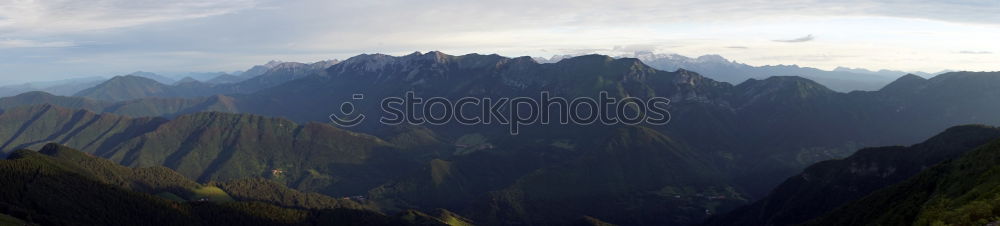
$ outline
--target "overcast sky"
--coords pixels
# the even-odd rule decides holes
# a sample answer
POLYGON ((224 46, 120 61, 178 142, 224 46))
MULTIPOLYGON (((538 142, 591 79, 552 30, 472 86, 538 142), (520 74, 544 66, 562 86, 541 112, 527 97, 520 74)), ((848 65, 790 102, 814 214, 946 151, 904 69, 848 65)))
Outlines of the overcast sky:
POLYGON ((653 0, 647 1, 556 1, 534 0, 497 1, 441 0, 409 1, 247 0, 215 0, 210 3, 198 0, 0 0, 0 83, 92 76, 109 76, 138 70, 169 73, 192 71, 233 71, 274 60, 311 62, 328 59, 342 59, 362 53, 404 54, 416 51, 439 50, 449 54, 492 53, 508 56, 550 56, 558 54, 599 53, 614 55, 646 50, 662 53, 676 53, 694 57, 706 54, 716 54, 751 65, 792 64, 829 69, 839 66, 935 72, 946 69, 984 71, 1000 71, 1000 1, 863 1, 841 0, 815 1, 750 0, 730 1, 653 0))

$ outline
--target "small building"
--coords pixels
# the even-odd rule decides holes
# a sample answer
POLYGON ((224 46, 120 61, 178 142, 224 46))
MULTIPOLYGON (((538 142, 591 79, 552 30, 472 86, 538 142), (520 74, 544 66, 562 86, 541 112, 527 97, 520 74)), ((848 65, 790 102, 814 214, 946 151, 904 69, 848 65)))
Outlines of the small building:
POLYGON ((272 171, 272 175, 276 177, 280 176, 286 172, 282 169, 273 169, 272 171))

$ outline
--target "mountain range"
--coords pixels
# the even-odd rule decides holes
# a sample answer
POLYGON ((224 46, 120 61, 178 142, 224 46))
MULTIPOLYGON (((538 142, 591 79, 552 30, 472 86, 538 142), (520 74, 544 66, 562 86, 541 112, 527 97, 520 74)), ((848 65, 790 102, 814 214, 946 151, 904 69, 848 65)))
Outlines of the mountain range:
POLYGON ((162 76, 151 73, 135 73, 128 75, 114 77, 96 86, 76 92, 74 96, 113 102, 139 99, 147 97, 184 98, 204 97, 221 94, 239 94, 250 93, 285 83, 309 75, 322 73, 324 69, 339 62, 335 60, 330 61, 323 61, 311 64, 293 63, 295 62, 269 64, 265 66, 257 66, 247 72, 251 74, 237 76, 229 75, 221 75, 206 82, 202 82, 189 77, 180 81, 167 80, 162 76), (259 70, 263 70, 260 74, 255 75, 259 70), (265 70, 259 67, 265 67, 265 70))
MULTIPOLYGON (((681 69, 698 72, 714 80, 736 84, 751 78, 762 79, 772 76, 801 76, 818 82, 836 91, 845 92, 860 90, 872 91, 880 88, 901 75, 910 74, 927 77, 952 71, 933 73, 884 70, 873 71, 859 68, 838 67, 831 71, 793 65, 753 66, 729 60, 717 55, 707 55, 695 58, 691 58, 676 54, 659 54, 641 51, 631 54, 615 56, 618 58, 636 58, 656 69, 670 71, 681 69)), ((218 94, 252 93, 262 87, 266 87, 300 78, 302 73, 319 73, 328 66, 338 63, 338 59, 311 63, 312 69, 298 69, 299 72, 288 72, 288 67, 302 66, 302 63, 274 61, 252 67, 246 71, 224 72, 211 72, 176 74, 169 76, 150 72, 138 71, 125 75, 147 78, 168 86, 197 81, 208 86, 237 83, 257 77, 278 66, 284 67, 287 71, 281 72, 292 76, 274 76, 259 82, 264 84, 246 84, 244 88, 215 88, 199 87, 195 93, 180 96, 185 97, 204 96, 205 93, 218 94)), ((31 91, 43 91, 58 95, 73 95, 85 89, 93 87, 108 79, 96 77, 92 78, 6 86, 0 87, 0 97, 9 96, 31 91)), ((541 63, 554 63, 564 59, 580 55, 558 55, 547 59, 538 57, 533 59, 541 63)), ((176 97, 179 95, 168 93, 154 93, 157 97, 176 97)))
MULTIPOLYGON (((662 96, 672 99, 671 112, 675 119, 669 126, 654 129, 676 137, 729 165, 788 175, 813 162, 846 155, 861 147, 916 142, 952 125, 972 123, 996 123, 990 107, 997 95, 991 91, 996 84, 996 73, 950 72, 928 80, 918 76, 905 76, 878 91, 838 93, 810 80, 797 77, 774 77, 762 80, 755 79, 736 85, 715 81, 690 71, 667 72, 655 70, 634 59, 616 59, 595 55, 573 58, 553 64, 539 64, 528 58, 507 58, 494 55, 449 56, 438 52, 397 57, 382 55, 362 55, 331 66, 321 74, 314 74, 253 93, 228 97, 218 96, 208 99, 206 104, 190 103, 192 107, 163 110, 121 110, 124 108, 90 109, 99 112, 112 112, 137 116, 167 116, 207 109, 285 117, 298 122, 323 121, 340 107, 330 103, 348 101, 353 93, 364 93, 371 99, 400 95, 412 89, 423 96, 461 97, 466 96, 533 96, 540 91, 549 91, 566 96, 584 96, 606 91, 621 96, 662 96), (603 87, 586 90, 578 87, 603 82, 603 87), (134 114, 130 112, 147 112, 160 114, 134 114), (728 137, 720 143, 717 137, 728 137)), ((144 99, 124 103, 141 108, 163 108, 161 99, 144 99)), ((441 126, 436 132, 452 137, 460 137, 467 132, 441 126)), ((378 125, 362 126, 350 129, 377 135, 383 130, 378 125)), ((377 105, 371 101, 358 108, 376 113, 377 105)), ((39 103, 8 98, 6 102, 39 103)), ((781 181, 777 180, 759 186, 768 188, 781 181)), ((752 189, 759 195, 767 189, 752 189)))
POLYGON ((68 96, 80 91, 97 85, 104 82, 106 78, 98 77, 88 77, 86 78, 79 78, 62 80, 45 82, 34 82, 15 85, 10 85, 0 86, 0 97, 5 97, 33 91, 41 91, 57 95, 68 96))
MULTIPOLYGON (((539 225, 610 222, 625 225, 687 225, 700 223, 774 225, 835 221, 840 206, 863 208, 886 204, 886 199, 866 198, 945 162, 990 141, 996 129, 985 127, 950 127, 963 124, 999 124, 1000 72, 949 72, 929 78, 913 75, 900 76, 875 91, 838 92, 814 80, 796 76, 750 78, 737 84, 718 81, 686 69, 659 70, 638 59, 591 55, 568 58, 554 63, 540 63, 531 58, 473 54, 454 56, 436 52, 401 55, 364 54, 339 62, 305 64, 276 62, 262 74, 237 83, 213 84, 192 81, 169 86, 140 76, 120 76, 71 97, 32 92, 0 99, 0 151, 14 158, 25 154, 18 149, 45 149, 47 143, 57 143, 129 167, 164 167, 193 182, 206 185, 252 178, 301 191, 359 200, 372 211, 405 214, 469 220, 482 225, 532 224, 539 225), (356 110, 377 119, 381 98, 401 96, 409 90, 422 97, 536 97, 542 91, 563 97, 595 97, 602 91, 614 97, 669 97, 672 122, 666 125, 527 125, 514 137, 505 125, 491 124, 468 126, 455 123, 391 126, 371 120, 354 127, 340 128, 327 124, 329 114, 340 110, 339 103, 354 101, 356 110), (944 133, 915 146, 862 149, 866 147, 914 144, 947 129, 944 133), (890 165, 893 173, 884 173, 890 168, 850 168, 859 164, 890 165), (364 94, 364 101, 353 100, 353 94, 364 94)), ((231 194, 247 185, 219 186, 231 194)), ((946 205, 963 206, 971 202, 942 200, 946 205)))
MULTIPOLYGON (((536 96, 540 91, 548 91, 557 96, 594 96, 601 91, 606 91, 617 97, 666 97, 672 101, 669 109, 674 120, 667 126, 652 128, 687 143, 727 164, 743 172, 789 175, 808 164, 834 157, 844 157, 860 147, 913 143, 953 125, 973 123, 995 124, 1000 119, 990 112, 996 111, 994 103, 1000 98, 993 90, 1000 87, 998 73, 954 72, 927 79, 916 76, 905 76, 878 91, 842 93, 831 90, 820 84, 800 77, 773 77, 762 80, 752 79, 738 85, 715 81, 687 70, 671 72, 656 70, 635 59, 617 59, 596 55, 576 57, 551 64, 540 64, 528 58, 507 58, 494 55, 478 55, 452 56, 437 52, 396 57, 381 55, 363 55, 349 59, 326 70, 326 74, 307 77, 235 99, 241 112, 284 117, 297 121, 320 121, 339 108, 335 103, 351 101, 352 93, 364 93, 367 99, 377 100, 413 91, 419 96, 466 97, 536 96)), ((483 127, 429 126, 445 136, 459 137, 472 131, 482 132, 483 127)), ((378 102, 356 103, 358 109, 371 115, 378 115, 378 102)), ((380 124, 357 125, 352 130, 378 135, 380 124)), ((775 181, 760 187, 769 187, 780 182, 775 181)), ((498 133, 501 128, 485 126, 498 133)), ((750 183, 763 182, 757 178, 750 183)))
MULTIPOLYGON (((251 92, 258 89, 271 86, 299 78, 304 74, 317 72, 330 65, 340 62, 336 60, 327 60, 306 65, 301 63, 290 62, 272 61, 262 65, 255 65, 246 71, 224 72, 195 72, 167 75, 150 72, 138 71, 112 78, 125 78, 143 89, 128 87, 118 87, 122 89, 131 89, 135 90, 150 89, 161 90, 157 92, 150 92, 146 94, 156 97, 196 97, 214 94, 231 94, 251 92), (255 82, 250 82, 240 85, 224 86, 224 84, 233 84, 253 79, 269 72, 269 75, 255 82), (144 81, 136 81, 135 77, 144 78, 144 81), (162 91, 167 88, 174 91, 162 91), (185 92, 196 92, 189 94, 182 94, 185 92), (153 84, 151 80, 158 84, 153 84)), ((105 77, 84 77, 63 80, 39 82, 0 86, 0 97, 7 97, 34 91, 41 91, 62 96, 71 96, 88 89, 94 90, 94 87, 101 85, 110 86, 123 81, 112 81, 105 77)), ((125 96, 136 93, 124 91, 116 95, 125 96)), ((143 94, 129 98, 144 97, 143 94)), ((107 86, 97 90, 108 90, 107 86)), ((113 98, 107 97, 111 100, 119 100, 113 98)))
MULTIPOLYGON (((634 53, 616 56, 616 58, 636 58, 641 60, 646 64, 659 70, 672 71, 683 69, 697 72, 712 79, 733 84, 738 84, 749 79, 763 79, 773 76, 798 76, 810 79, 839 92, 862 91, 876 91, 900 76, 907 74, 913 74, 924 77, 928 77, 952 71, 945 71, 932 74, 924 72, 908 72, 888 70, 871 71, 866 69, 855 69, 844 67, 839 67, 832 70, 825 70, 808 67, 801 67, 797 65, 775 65, 753 66, 730 60, 718 55, 705 55, 693 58, 675 54, 659 54, 647 51, 639 51, 634 53)), ((573 57, 573 55, 557 55, 548 59, 542 58, 536 58, 539 62, 548 63, 554 63, 564 59, 573 57)))

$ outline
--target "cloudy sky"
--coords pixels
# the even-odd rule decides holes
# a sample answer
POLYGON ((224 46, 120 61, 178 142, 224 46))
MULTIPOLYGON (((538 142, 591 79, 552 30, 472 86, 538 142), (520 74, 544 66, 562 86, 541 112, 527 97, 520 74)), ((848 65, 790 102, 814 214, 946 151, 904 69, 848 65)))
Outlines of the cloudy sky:
POLYGON ((984 71, 1000 71, 1000 0, 954 1, 756 0, 589 1, 585 0, 557 1, 535 0, 492 1, 444 0, 406 1, 258 0, 107 0, 0 0, 0 83, 121 74, 139 70, 166 73, 197 71, 233 71, 274 60, 310 62, 327 59, 342 59, 362 53, 406 54, 415 51, 440 50, 450 54, 479 53, 496 53, 507 56, 550 56, 560 54, 599 53, 616 55, 645 50, 694 56, 716 54, 751 65, 792 64, 830 69, 837 66, 935 72, 946 69, 984 71))

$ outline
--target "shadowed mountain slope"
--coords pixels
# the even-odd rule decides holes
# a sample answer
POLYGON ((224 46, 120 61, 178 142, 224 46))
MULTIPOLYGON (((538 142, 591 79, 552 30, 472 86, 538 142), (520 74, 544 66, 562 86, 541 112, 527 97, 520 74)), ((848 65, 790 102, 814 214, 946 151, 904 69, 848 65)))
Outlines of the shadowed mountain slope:
MULTIPOLYGON (((38 152, 23 150, 16 151, 6 160, 0 160, 0 206, 1 213, 43 225, 248 225, 324 225, 339 224, 362 225, 445 225, 444 221, 427 215, 416 217, 389 216, 369 210, 349 208, 343 205, 320 209, 302 210, 300 205, 281 206, 264 203, 272 200, 266 196, 255 198, 265 192, 275 192, 266 195, 275 196, 289 195, 294 198, 298 194, 280 186, 264 191, 258 189, 255 182, 244 182, 239 187, 240 201, 233 201, 224 189, 195 183, 166 168, 127 168, 63 146, 49 144, 38 152)), ((308 197, 306 203, 322 203, 324 198, 308 197)), ((338 200, 325 202, 351 202, 338 200)))
POLYGON ((49 142, 56 142, 69 146, 79 147, 82 151, 106 158, 127 166, 138 167, 167 166, 190 178, 203 182, 272 175, 272 171, 279 169, 286 172, 275 178, 293 187, 306 186, 311 191, 335 190, 339 194, 358 193, 385 180, 387 173, 405 166, 405 164, 389 164, 387 168, 368 164, 380 161, 394 161, 392 145, 374 137, 341 130, 325 124, 311 123, 302 125, 286 120, 256 116, 210 112, 186 115, 170 120, 159 118, 133 118, 108 114, 97 114, 84 110, 73 110, 50 105, 38 105, 12 109, 0 114, 0 122, 6 130, 0 132, 4 152, 25 148, 37 148, 49 142), (351 185, 340 189, 333 189, 341 181, 349 181, 351 185))
POLYGON ((845 159, 820 162, 809 167, 799 175, 788 179, 771 192, 768 196, 749 205, 710 220, 707 225, 797 225, 822 215, 852 201, 868 195, 875 191, 903 181, 938 163, 955 158, 978 147, 1000 138, 1000 129, 982 126, 961 126, 952 128, 922 143, 908 147, 895 146, 863 149, 845 159))
POLYGON ((805 224, 806 225, 990 225, 1000 221, 1000 188, 1000 140, 994 140, 956 158, 931 167, 902 182, 874 192, 858 200, 849 203, 805 224))

